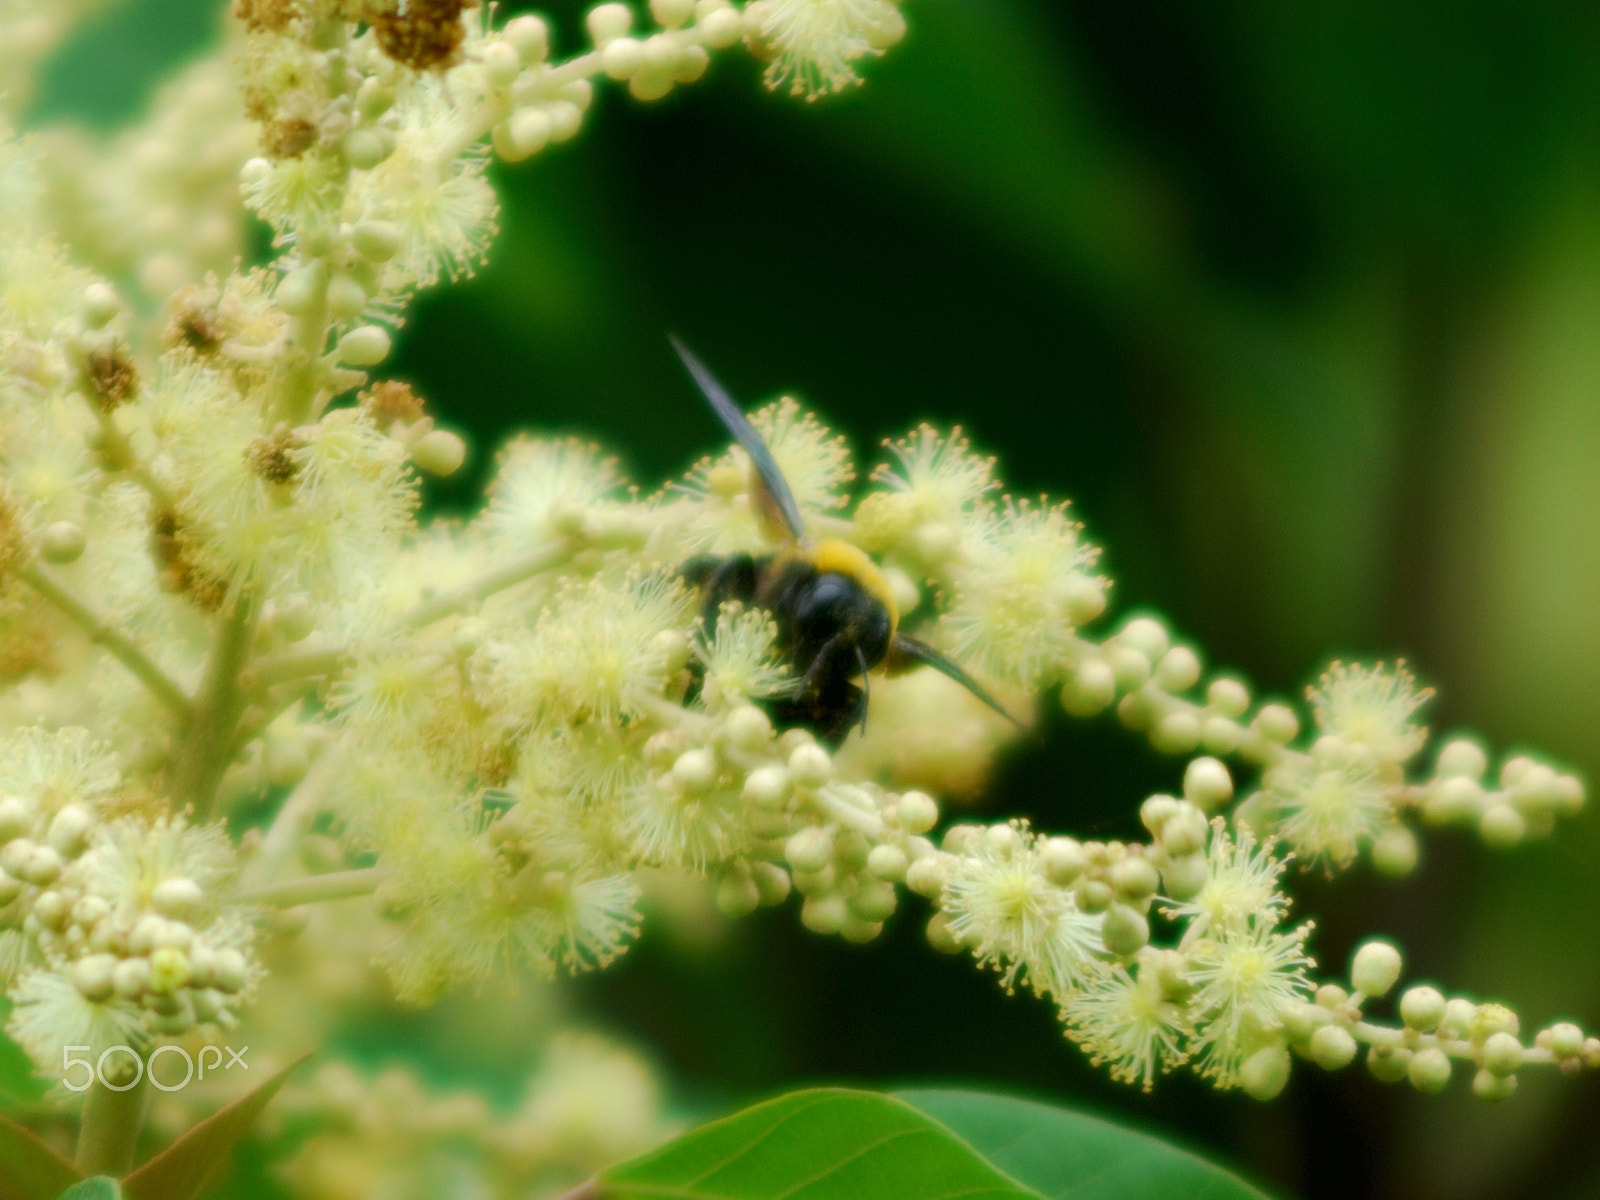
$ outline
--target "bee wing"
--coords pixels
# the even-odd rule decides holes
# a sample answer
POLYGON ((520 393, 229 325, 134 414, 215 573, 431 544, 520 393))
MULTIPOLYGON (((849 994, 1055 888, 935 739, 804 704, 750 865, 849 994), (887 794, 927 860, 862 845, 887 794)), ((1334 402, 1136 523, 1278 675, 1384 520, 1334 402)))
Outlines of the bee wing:
POLYGON ((947 676, 989 707, 1007 719, 1022 732, 1031 736, 1032 732, 1027 726, 998 702, 955 662, 927 643, 898 632, 893 637, 887 663, 890 669, 903 666, 905 659, 929 666, 947 676))
POLYGON ((724 388, 705 365, 676 337, 669 334, 669 340, 705 398, 729 432, 749 456, 757 472, 762 488, 758 501, 766 511, 777 519, 795 541, 801 540, 803 524, 796 501, 768 446, 724 388))

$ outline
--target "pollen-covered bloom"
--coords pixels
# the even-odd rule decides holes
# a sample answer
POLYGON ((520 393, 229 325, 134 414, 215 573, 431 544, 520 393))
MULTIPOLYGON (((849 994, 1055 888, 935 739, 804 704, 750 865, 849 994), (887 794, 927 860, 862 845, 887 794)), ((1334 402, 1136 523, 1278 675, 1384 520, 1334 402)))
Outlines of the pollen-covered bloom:
POLYGON ((867 55, 877 55, 903 37, 905 22, 896 5, 885 0, 754 0, 745 10, 747 31, 756 50, 772 59, 764 76, 768 87, 812 100, 862 82, 854 65, 867 55))
POLYGON ((1421 688, 1402 660, 1389 669, 1382 662, 1371 667, 1334 662, 1316 686, 1307 689, 1320 731, 1366 747, 1381 764, 1401 764, 1413 756, 1426 741, 1427 729, 1412 720, 1417 710, 1433 696, 1432 688, 1421 688))
POLYGON ((1289 859, 1273 855, 1274 841, 1259 843, 1249 828, 1241 828, 1231 836, 1223 819, 1215 818, 1211 825, 1211 834, 1206 853, 1206 880, 1198 892, 1188 899, 1162 906, 1163 914, 1174 919, 1188 919, 1187 936, 1196 938, 1216 929, 1232 929, 1258 919, 1280 920, 1289 903, 1278 884, 1289 859))
POLYGON ((1194 1032, 1184 1002, 1168 994, 1159 973, 1141 960, 1134 971, 1120 964, 1090 978, 1084 989, 1067 998, 1060 1011, 1070 1037, 1080 1044, 1094 1065, 1106 1066, 1113 1078, 1126 1083, 1136 1083, 1149 1092, 1156 1077, 1187 1061, 1186 1041, 1194 1032))
POLYGON ((1050 882, 1040 857, 1039 838, 1020 820, 988 828, 964 844, 951 863, 940 902, 953 933, 970 949, 981 964, 1000 971, 1002 985, 1010 991, 1021 976, 1036 991, 1066 991, 1080 984, 1099 940, 1077 910, 1070 890, 1050 882))
POLYGON ((795 684, 792 674, 776 652, 778 628, 764 609, 745 608, 737 602, 725 602, 719 611, 714 634, 708 637, 702 629, 694 641, 694 652, 704 669, 702 697, 708 705, 726 706, 744 699, 771 697, 788 693, 795 684))
POLYGON ((1304 949, 1313 925, 1308 922, 1289 930, 1280 929, 1270 916, 1263 916, 1200 938, 1185 950, 1188 960, 1186 980, 1195 989, 1189 1010, 1196 1027, 1200 1050, 1199 1071, 1223 1088, 1238 1086, 1240 1065, 1255 1051, 1282 1040, 1282 1020, 1291 1007, 1304 1001, 1313 990, 1305 969, 1315 965, 1304 949))
POLYGON ((1389 794, 1370 753, 1362 746, 1345 742, 1336 737, 1323 737, 1313 747, 1309 755, 1289 757, 1273 767, 1264 778, 1264 798, 1275 815, 1275 827, 1300 856, 1310 862, 1321 861, 1343 868, 1394 819, 1389 794))
POLYGON ((605 504, 622 483, 614 458, 603 457, 596 446, 573 439, 545 439, 521 436, 509 441, 499 454, 495 477, 489 487, 489 502, 481 522, 497 544, 523 551, 580 527, 587 514, 605 504))
POLYGON ((872 479, 882 487, 864 498, 854 514, 856 538, 865 549, 902 558, 920 574, 942 578, 951 561, 959 561, 965 547, 982 532, 989 518, 985 503, 987 494, 997 486, 993 476, 994 460, 975 454, 958 427, 946 435, 924 424, 906 438, 886 443, 896 462, 875 467, 872 479))
POLYGON ((995 513, 965 561, 954 573, 955 599, 943 618, 943 639, 958 661, 1031 686, 1051 681, 1076 642, 1074 627, 1100 614, 1105 602, 1105 581, 1090 572, 1100 551, 1080 539, 1081 527, 1067 518, 1064 506, 1008 501, 995 513))

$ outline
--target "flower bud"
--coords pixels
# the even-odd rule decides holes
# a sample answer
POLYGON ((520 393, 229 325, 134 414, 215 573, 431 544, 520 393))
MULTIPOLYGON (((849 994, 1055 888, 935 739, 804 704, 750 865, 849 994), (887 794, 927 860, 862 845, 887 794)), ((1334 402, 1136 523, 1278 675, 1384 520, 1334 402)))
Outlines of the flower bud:
POLYGON ((1489 1037, 1484 1044, 1482 1062, 1483 1067, 1494 1074, 1504 1076, 1513 1074, 1523 1065, 1524 1053, 1522 1045, 1514 1034, 1507 1032, 1496 1032, 1489 1037))
POLYGON ((1198 683, 1201 673, 1201 664, 1193 650, 1185 646, 1174 646, 1161 656, 1155 666, 1153 678, 1164 691, 1174 695, 1187 691, 1198 683))
POLYGON ((68 858, 76 858, 87 846, 88 837, 95 824, 95 818, 88 808, 78 804, 67 804, 58 811, 50 824, 46 839, 50 846, 68 858))
POLYGON ((1511 849, 1522 840, 1528 830, 1525 817, 1509 804, 1497 801, 1486 808, 1479 821, 1479 835, 1486 844, 1497 849, 1511 849))
POLYGON ((626 36, 632 26, 632 12, 626 5, 621 3, 602 3, 590 10, 586 16, 586 28, 597 47, 616 39, 626 36))
POLYGON ((459 435, 446 430, 434 428, 410 444, 408 453, 411 460, 421 470, 437 477, 447 477, 455 473, 462 465, 466 456, 466 443, 459 435))
POLYGON ((365 219, 356 223, 351 230, 351 244, 354 250, 366 260, 373 263, 387 262, 397 254, 403 245, 404 237, 400 227, 393 222, 371 219, 365 219))
POLYGON ((937 853, 918 858, 911 862, 906 870, 905 881, 908 888, 917 894, 929 899, 935 899, 941 894, 947 875, 945 859, 937 853))
POLYGON ((1170 898, 1179 902, 1193 898, 1201 892, 1209 878, 1209 865, 1203 853, 1168 859, 1162 869, 1162 877, 1165 894, 1170 898))
POLYGON ((753 865, 752 872, 762 906, 773 906, 786 900, 791 890, 792 884, 789 874, 780 865, 770 862, 759 862, 753 865))
POLYGON ((1290 1056, 1284 1047, 1275 1045, 1265 1047, 1251 1054, 1240 1067, 1239 1082, 1243 1091, 1253 1099, 1264 1102, 1275 1099, 1283 1090, 1290 1076, 1291 1066, 1290 1056))
POLYGON ((1366 1062, 1369 1072, 1375 1079, 1385 1083, 1396 1083, 1407 1076, 1412 1054, 1408 1048, 1380 1044, 1369 1047, 1366 1062))
POLYGON ((904 880, 909 863, 907 853, 898 846, 890 844, 880 844, 870 849, 866 865, 868 870, 879 879, 895 882, 904 880))
POLYGON ((1230 800, 1235 792, 1230 773, 1224 764, 1214 757, 1203 756, 1192 759, 1185 769, 1183 785, 1184 798, 1203 812, 1214 810, 1230 800))
POLYGON ((732 45, 744 35, 740 13, 727 6, 721 6, 699 18, 698 27, 705 44, 714 49, 721 49, 732 45))
POLYGON ((827 827, 809 826, 790 836, 785 847, 785 857, 796 870, 811 872, 819 871, 832 862, 834 848, 833 832, 827 827))
POLYGON ((1392 878, 1399 878, 1410 874, 1416 867, 1420 854, 1418 843, 1415 835, 1407 826, 1396 824, 1385 829, 1376 836, 1371 847, 1370 856, 1374 868, 1382 874, 1392 878))
POLYGON ((812 742, 800 745, 789 755, 788 766, 793 782, 800 787, 814 789, 820 787, 828 781, 832 774, 832 762, 827 752, 821 747, 812 742))
POLYGON ((76 561, 82 554, 86 546, 86 537, 81 527, 73 522, 64 520, 51 523, 41 532, 39 544, 40 555, 45 561, 58 565, 66 565, 76 561))
POLYGON ((1060 695, 1062 707, 1069 715, 1085 718, 1097 715, 1105 710, 1116 699, 1117 681, 1111 665, 1102 658, 1088 658, 1078 666, 1077 670, 1068 676, 1062 685, 1060 695))
POLYGON ((1422 1033, 1428 1033, 1437 1027, 1446 1012, 1446 1002, 1444 996, 1436 989, 1430 986, 1422 985, 1407 989, 1401 996, 1399 1008, 1400 1015, 1406 1026, 1422 1033))
POLYGON ((1403 967, 1399 950, 1389 943, 1374 940, 1366 943, 1359 948, 1354 957, 1351 978, 1356 990, 1370 997, 1380 997, 1387 993, 1397 980, 1403 967))
POLYGON ((486 79, 491 86, 498 89, 507 87, 515 80, 524 64, 517 47, 505 40, 489 41, 482 49, 482 65, 486 79))
POLYGON ((808 896, 802 904, 800 918, 803 925, 812 932, 824 935, 838 934, 842 930, 850 916, 849 910, 844 898, 836 893, 819 896, 808 896))
POLYGON ((516 49, 524 64, 535 65, 545 60, 549 49, 549 32, 547 23, 537 15, 525 14, 513 18, 506 23, 501 35, 516 49))
POLYGON ((880 923, 893 914, 897 905, 897 891, 890 882, 880 881, 868 883, 858 889, 848 902, 850 908, 863 922, 880 923))
POLYGON ((762 809, 775 810, 781 808, 788 799, 791 791, 789 773, 785 767, 775 764, 767 764, 753 770, 746 778, 742 794, 744 799, 762 809))
POLYGON ((389 355, 393 343, 388 332, 379 325, 364 325, 351 330, 340 339, 337 349, 339 361, 348 365, 357 367, 378 365, 389 355))
POLYGON ((1283 705, 1277 704, 1263 705, 1257 715, 1253 726, 1258 733, 1269 741, 1281 745, 1285 745, 1296 737, 1299 731, 1299 720, 1294 711, 1283 705))
POLYGON ((1245 684, 1236 679, 1227 677, 1218 677, 1211 682, 1207 690, 1207 703, 1222 715, 1228 717, 1240 717, 1248 710, 1250 699, 1249 691, 1245 684))
POLYGON ((910 833, 925 833, 932 829, 939 821, 939 811, 936 802, 930 797, 919 791, 908 791, 899 797, 894 806, 900 827, 910 833))
POLYGON ((1325 1070, 1340 1070, 1353 1061, 1358 1049, 1354 1036, 1343 1025, 1327 1024, 1314 1031, 1309 1041, 1309 1058, 1325 1070))
POLYGON ((1149 923, 1146 917, 1134 909, 1122 904, 1112 904, 1108 909, 1102 924, 1101 936, 1107 951, 1120 958, 1129 958, 1148 944, 1150 933, 1149 923))
POLYGON ((926 927, 926 937, 931 947, 939 953, 954 954, 961 952, 963 948, 962 942, 950 926, 946 913, 938 912, 930 919, 926 927))
POLYGON ((1509 1099, 1516 1089, 1518 1081, 1514 1074, 1498 1075, 1486 1069, 1482 1069, 1475 1073, 1472 1086, 1474 1094, 1478 1099, 1486 1101, 1498 1101, 1509 1099))
POLYGON ((729 713, 723 724, 723 732, 731 745, 747 752, 760 751, 773 737, 773 725, 766 713, 754 705, 742 704, 729 713))
POLYGON ((1439 1047, 1427 1047, 1416 1052, 1409 1062, 1407 1072, 1410 1081, 1417 1090, 1427 1094, 1438 1094, 1448 1085, 1452 1068, 1450 1057, 1439 1047))
POLYGON ((71 968, 71 980, 77 991, 88 1000, 98 1003, 110 998, 114 989, 113 976, 119 961, 112 954, 99 953, 88 955, 76 961, 71 968))
POLYGON ((748 915, 758 907, 760 900, 760 891, 749 868, 735 868, 725 872, 719 881, 716 891, 716 903, 719 910, 728 917, 737 919, 748 915))
POLYGON ((204 901, 204 893, 200 886, 191 879, 180 877, 164 879, 152 891, 150 897, 151 905, 158 913, 175 920, 188 920, 197 913, 204 901))
POLYGON ((1108 874, 1108 882, 1119 897, 1126 901, 1139 902, 1153 895, 1159 888, 1160 876, 1156 867, 1144 855, 1130 855, 1112 866, 1108 874))
POLYGON ((697 794, 709 790, 716 782, 718 767, 715 755, 708 749, 697 747, 686 751, 675 760, 670 772, 672 784, 684 793, 697 794))

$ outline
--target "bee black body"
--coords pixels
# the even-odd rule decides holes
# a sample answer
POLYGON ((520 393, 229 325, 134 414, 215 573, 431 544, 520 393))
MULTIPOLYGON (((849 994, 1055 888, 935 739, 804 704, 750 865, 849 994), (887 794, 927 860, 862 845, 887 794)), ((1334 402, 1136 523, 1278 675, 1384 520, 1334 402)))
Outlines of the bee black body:
POLYGON ((683 578, 701 589, 705 597, 702 615, 707 632, 713 632, 721 604, 734 600, 770 613, 778 631, 777 647, 798 676, 793 692, 764 700, 764 706, 778 727, 807 727, 830 746, 838 746, 855 726, 865 722, 867 692, 853 681, 885 659, 893 634, 890 612, 851 575, 821 569, 803 557, 779 554, 759 556, 737 554, 726 557, 699 555, 679 568, 683 578))
POLYGON ((704 593, 703 621, 707 634, 714 633, 721 605, 732 600, 769 612, 777 629, 777 647, 798 678, 791 692, 761 701, 777 727, 806 727, 831 746, 839 746, 852 729, 866 722, 868 671, 882 663, 892 669, 919 663, 935 668, 1021 728, 1021 724, 960 667, 931 646, 897 630, 898 604, 886 577, 861 549, 836 538, 807 539, 799 507, 767 444, 709 370, 675 338, 671 342, 711 408, 750 460, 750 495, 758 512, 791 543, 781 552, 765 555, 698 556, 683 564, 678 573, 704 593))

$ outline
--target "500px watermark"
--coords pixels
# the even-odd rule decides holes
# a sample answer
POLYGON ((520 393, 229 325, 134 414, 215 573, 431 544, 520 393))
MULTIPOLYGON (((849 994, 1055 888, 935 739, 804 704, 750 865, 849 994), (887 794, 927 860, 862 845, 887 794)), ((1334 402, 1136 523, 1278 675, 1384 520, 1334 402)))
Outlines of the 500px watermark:
MULTIPOLYGON (((97 1060, 75 1055, 76 1051, 88 1052, 93 1048, 85 1045, 63 1047, 62 1083, 68 1090, 82 1092, 97 1081, 109 1091, 126 1091, 137 1085, 148 1069, 151 1085, 162 1091, 177 1091, 196 1078, 204 1080, 207 1070, 249 1069, 243 1058, 248 1049, 207 1045, 200 1048, 197 1056, 191 1056, 187 1049, 173 1044, 163 1044, 151 1051, 146 1058, 127 1045, 113 1045, 102 1051, 97 1060), (178 1081, 159 1079, 155 1070, 162 1056, 174 1057, 183 1064, 184 1076, 178 1081), (73 1069, 81 1066, 84 1072, 74 1077, 73 1069)), ((163 1073, 172 1074, 174 1066, 163 1073)))

